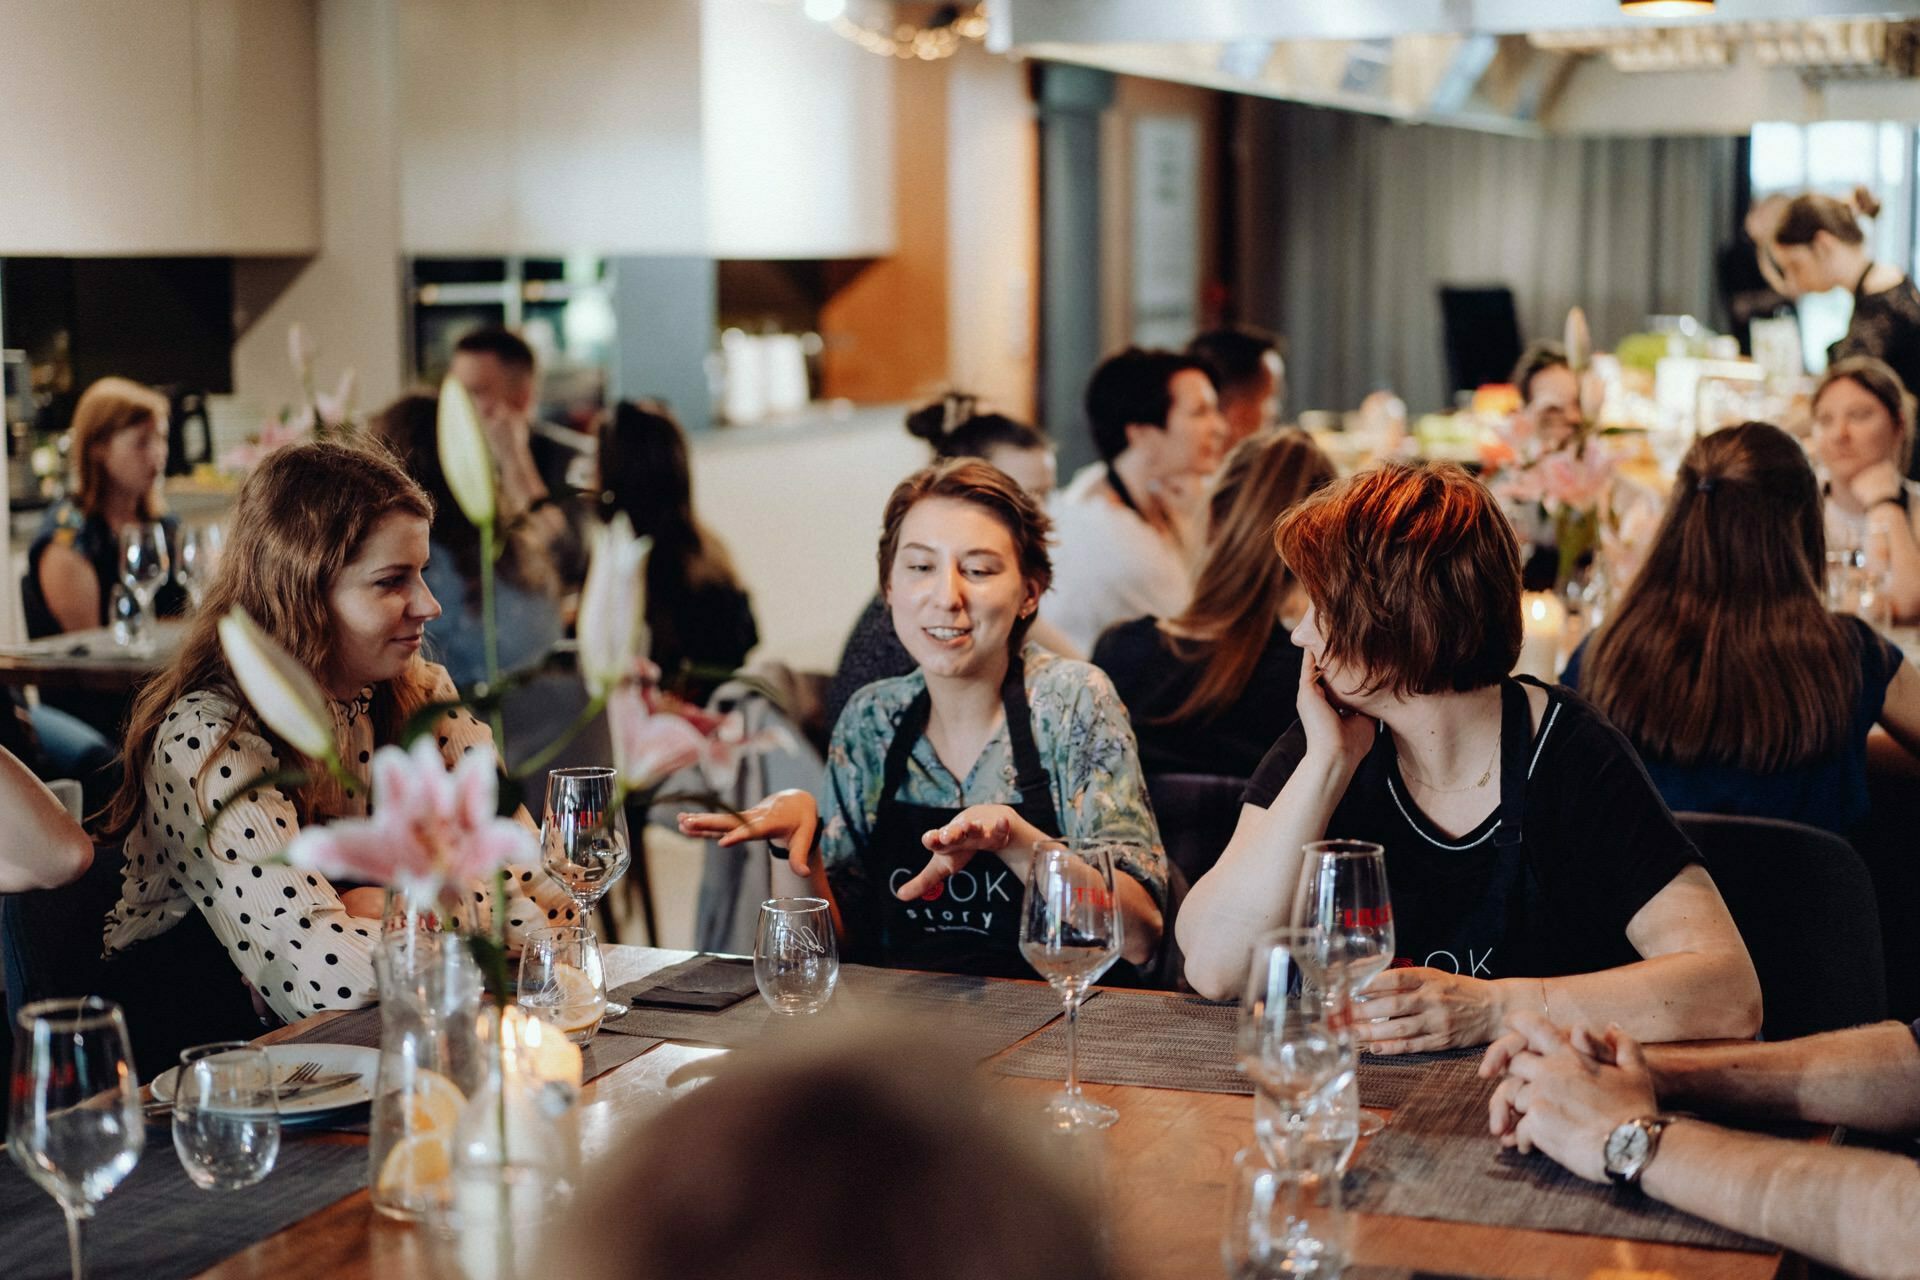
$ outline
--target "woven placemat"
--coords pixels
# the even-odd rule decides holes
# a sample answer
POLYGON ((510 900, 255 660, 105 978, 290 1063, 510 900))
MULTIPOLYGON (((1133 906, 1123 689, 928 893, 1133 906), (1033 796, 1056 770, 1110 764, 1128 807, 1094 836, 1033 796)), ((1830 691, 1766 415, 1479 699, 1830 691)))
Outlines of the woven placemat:
MULTIPOLYGON (((941 1036, 975 1059, 990 1057, 1043 1027, 1062 1014, 1059 998, 1044 984, 1004 982, 981 977, 842 965, 833 1000, 820 1017, 828 1019, 857 1016, 938 1021, 941 1036)), ((634 1006, 628 1015, 603 1027, 623 1035, 638 1035, 738 1048, 754 1043, 783 1021, 756 997, 715 1012, 634 1006)), ((651 978, 616 991, 612 998, 625 1001, 647 988, 651 978)))
POLYGON ((1430 1064, 1419 1087, 1362 1154, 1349 1178, 1350 1206, 1365 1212, 1746 1251, 1771 1252, 1775 1247, 1711 1224, 1634 1192, 1585 1182, 1541 1154, 1524 1155, 1501 1149, 1487 1132, 1488 1104, 1495 1082, 1478 1078, 1475 1058, 1463 1056, 1455 1060, 1430 1064))
POLYGON ((1386 1055, 1362 1052, 1358 1057, 1358 1072, 1361 1106, 1396 1110, 1407 1104, 1430 1073, 1429 1069, 1433 1064, 1465 1060, 1477 1065, 1484 1055, 1484 1048, 1477 1046, 1429 1053, 1386 1055))
MULTIPOLYGON (((286 1131, 274 1170, 260 1184, 237 1191, 201 1191, 188 1180, 163 1130, 149 1128, 146 1148, 132 1174, 103 1201, 83 1232, 87 1274, 95 1280, 168 1280, 195 1275, 353 1194, 368 1184, 368 1158, 364 1145, 302 1139, 286 1131)), ((27 1178, 10 1160, 0 1160, 0 1271, 11 1280, 63 1280, 70 1274, 64 1218, 52 1197, 27 1178)))
MULTIPOLYGON (((1077 1067, 1080 1081, 1219 1093, 1251 1095, 1254 1088, 1237 1066, 1234 1046, 1237 1006, 1198 998, 1107 990, 1099 992, 1081 1007, 1078 1017, 1077 1067)), ((1064 1019, 992 1063, 1003 1074, 1046 1079, 1065 1078, 1067 1032, 1064 1019)))
MULTIPOLYGON (((353 1011, 290 1037, 285 1043, 332 1043, 378 1048, 381 1024, 378 1006, 353 1011)), ((662 1039, 643 1036, 596 1034, 583 1051, 583 1078, 590 1081, 642 1055, 660 1043, 662 1039)), ((351 1126, 343 1126, 341 1131, 354 1131, 351 1126)))

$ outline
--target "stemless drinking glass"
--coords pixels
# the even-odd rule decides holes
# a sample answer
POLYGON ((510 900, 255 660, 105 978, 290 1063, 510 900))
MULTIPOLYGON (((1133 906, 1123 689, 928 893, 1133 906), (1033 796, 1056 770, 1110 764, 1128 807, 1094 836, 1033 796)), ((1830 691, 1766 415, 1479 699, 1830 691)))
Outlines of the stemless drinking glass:
POLYGON ((115 581, 109 593, 107 617, 115 646, 126 648, 144 645, 146 638, 146 620, 137 594, 123 582, 115 581))
POLYGON ((1077 1078, 1077 1011, 1090 986, 1116 961, 1122 948, 1122 923, 1114 893, 1113 849, 1107 844, 1049 840, 1038 843, 1032 855, 1024 897, 1020 933, 1022 955, 1063 997, 1068 1033, 1068 1066, 1064 1090, 1050 1102, 1047 1112, 1055 1128, 1069 1132, 1108 1128, 1119 1118, 1116 1109, 1083 1096, 1077 1078))
POLYGON ((280 1148, 281 1132, 273 1064, 267 1052, 242 1040, 197 1046, 182 1051, 174 1088, 172 1134, 175 1151, 190 1180, 203 1190, 237 1190, 262 1181, 273 1168, 280 1148))
POLYGON ((67 1221, 72 1280, 82 1278, 81 1222, 134 1168, 144 1144, 144 1132, 127 1029, 119 1006, 96 997, 39 1001, 26 1006, 17 1013, 7 1148, 14 1161, 60 1204, 67 1221))
POLYGON ((1263 936, 1253 947, 1248 979, 1239 1012, 1237 1051, 1242 1069, 1274 1105, 1270 1132, 1262 1134, 1277 1162, 1290 1169, 1299 1166, 1307 1154, 1336 1144, 1317 1140, 1314 1118, 1346 1089, 1354 1074, 1352 1051, 1330 1017, 1320 965, 1325 942, 1318 931, 1285 927, 1263 936))
MULTIPOLYGON (((1295 920, 1299 926, 1319 930, 1326 944, 1321 958, 1329 999, 1336 1004, 1336 1026, 1350 1036, 1354 996, 1372 979, 1391 965, 1395 948, 1395 932, 1383 847, 1376 843, 1352 840, 1321 840, 1303 845, 1303 860, 1295 920)), ((1359 1135, 1370 1136, 1379 1132, 1386 1122, 1378 1112, 1359 1111, 1359 1135)))
POLYGON ((575 1044, 584 1045, 592 1039, 607 1012, 605 977, 599 945, 593 931, 582 924, 529 930, 521 953, 517 1004, 558 1027, 575 1044))
MULTIPOLYGON (((616 802, 616 770, 605 767, 555 769, 549 773, 545 816, 541 832, 543 868, 563 886, 576 905, 581 921, 585 922, 601 899, 628 870, 631 855, 624 812, 616 802)), ((618 1018, 630 1011, 624 1004, 608 1001, 605 1016, 618 1018)))
POLYGON ((828 1006, 837 982, 839 965, 830 907, 824 898, 773 898, 761 904, 753 956, 756 986, 771 1010, 783 1014, 812 1014, 828 1006))
POLYGON ((1333 1280, 1340 1275, 1350 1253, 1350 1237, 1338 1172, 1330 1167, 1286 1168, 1272 1166, 1259 1149, 1242 1149, 1232 1160, 1228 1217, 1222 1240, 1222 1257, 1230 1280, 1333 1280))

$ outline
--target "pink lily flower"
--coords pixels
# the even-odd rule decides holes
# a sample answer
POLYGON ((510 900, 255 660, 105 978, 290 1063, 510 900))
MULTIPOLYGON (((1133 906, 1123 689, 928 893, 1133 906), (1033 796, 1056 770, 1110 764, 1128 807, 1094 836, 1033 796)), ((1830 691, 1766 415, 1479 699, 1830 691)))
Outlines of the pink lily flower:
POLYGON ((497 784, 494 759, 484 750, 470 753, 450 772, 429 735, 406 751, 394 746, 381 747, 372 760, 372 816, 365 819, 344 819, 303 830, 288 847, 289 862, 330 877, 389 885, 425 900, 449 887, 481 880, 507 864, 538 862, 536 837, 516 821, 496 816, 497 784))

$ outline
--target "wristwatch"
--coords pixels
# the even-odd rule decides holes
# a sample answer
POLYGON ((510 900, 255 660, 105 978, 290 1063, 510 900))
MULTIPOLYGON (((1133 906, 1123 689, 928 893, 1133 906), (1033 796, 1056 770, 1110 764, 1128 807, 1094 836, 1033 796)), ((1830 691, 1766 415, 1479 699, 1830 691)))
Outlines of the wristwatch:
POLYGON ((1654 1115, 1628 1120, 1612 1130, 1605 1142, 1603 1153, 1604 1168, 1609 1180, 1618 1185, 1635 1186, 1656 1154, 1662 1132, 1676 1117, 1669 1115, 1654 1115))

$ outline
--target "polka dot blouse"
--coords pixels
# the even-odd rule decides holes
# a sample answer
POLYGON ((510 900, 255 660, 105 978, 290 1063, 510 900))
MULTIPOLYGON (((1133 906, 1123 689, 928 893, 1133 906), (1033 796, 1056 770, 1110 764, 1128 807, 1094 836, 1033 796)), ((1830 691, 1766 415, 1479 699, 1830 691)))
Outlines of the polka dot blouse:
MULTIPOLYGON (((364 1006, 377 996, 371 955, 379 933, 378 921, 349 915, 326 877, 275 862, 299 829, 292 800, 276 788, 262 788, 249 798, 232 798, 244 782, 281 767, 270 745, 259 734, 233 732, 234 706, 217 694, 195 691, 170 706, 148 759, 146 807, 126 841, 122 894, 106 920, 105 943, 109 955, 164 933, 198 909, 243 977, 289 1022, 317 1011, 364 1006), (227 807, 209 844, 203 836, 210 812, 227 807)), ((508 938, 513 946, 528 928, 572 922, 576 910, 561 886, 538 868, 513 868, 509 877, 508 938)), ((359 783, 345 793, 341 817, 366 816, 373 730, 366 696, 332 705, 342 762, 359 783)), ((463 709, 450 712, 434 730, 449 766, 469 750, 494 750, 488 726, 463 709)), ((492 900, 485 886, 475 885, 461 924, 484 929, 491 922, 492 900)), ((436 668, 435 701, 457 697, 444 672, 436 668)))

